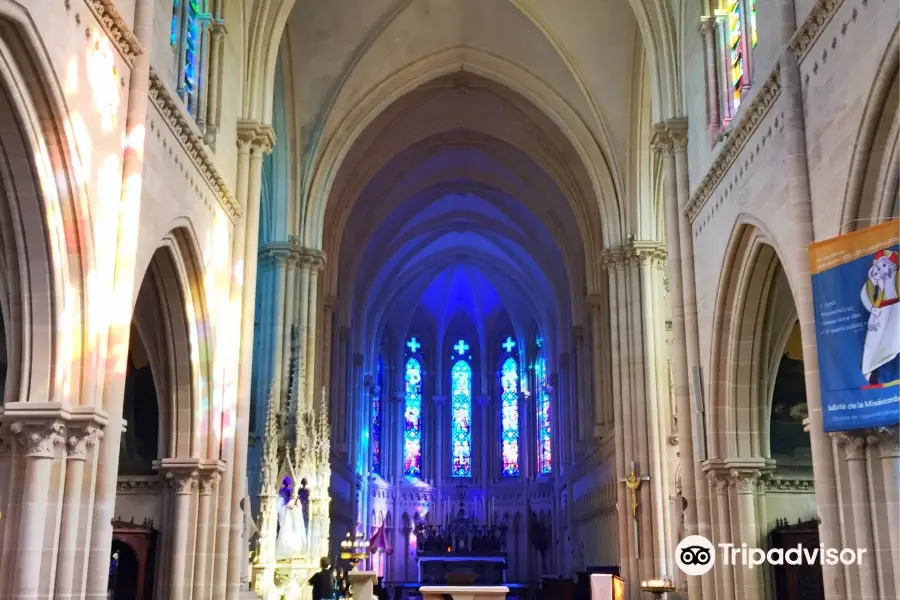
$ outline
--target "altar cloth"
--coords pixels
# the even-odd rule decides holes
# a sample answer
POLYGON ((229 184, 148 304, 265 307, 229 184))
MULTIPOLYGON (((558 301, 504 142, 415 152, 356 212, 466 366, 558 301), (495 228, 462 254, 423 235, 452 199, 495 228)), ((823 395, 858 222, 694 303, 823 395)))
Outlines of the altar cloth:
POLYGON ((454 600, 505 600, 510 588, 503 586, 422 586, 419 591, 422 595, 422 600, 445 600, 447 595, 454 600))

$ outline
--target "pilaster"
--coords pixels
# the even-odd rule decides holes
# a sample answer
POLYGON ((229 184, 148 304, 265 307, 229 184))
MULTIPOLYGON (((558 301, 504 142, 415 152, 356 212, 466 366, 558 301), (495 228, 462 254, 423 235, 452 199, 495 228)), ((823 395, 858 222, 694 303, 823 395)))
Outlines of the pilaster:
POLYGON ((163 474, 167 485, 173 495, 172 542, 168 558, 169 564, 168 599, 173 600, 181 600, 191 595, 191 587, 187 579, 187 565, 194 559, 189 554, 189 533, 192 521, 191 510, 192 498, 197 492, 201 462, 197 459, 164 459, 157 464, 158 471, 163 474))

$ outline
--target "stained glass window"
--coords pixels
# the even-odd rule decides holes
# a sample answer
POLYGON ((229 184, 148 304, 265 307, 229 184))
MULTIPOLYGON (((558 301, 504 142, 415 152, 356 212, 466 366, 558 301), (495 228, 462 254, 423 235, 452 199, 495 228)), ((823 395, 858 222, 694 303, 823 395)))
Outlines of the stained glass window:
POLYGON ((727 22, 728 30, 727 36, 728 40, 731 73, 732 97, 733 111, 737 111, 741 101, 741 95, 746 82, 746 43, 744 31, 744 20, 742 0, 731 0, 730 6, 728 10, 728 18, 727 22))
POLYGON ((451 389, 452 397, 451 401, 452 421, 451 431, 452 449, 452 466, 451 471, 452 477, 471 477, 472 473, 471 455, 472 445, 472 432, 471 428, 472 412, 472 370, 466 360, 460 359, 454 365, 451 372, 451 389))
POLYGON ((517 361, 513 357, 509 357, 504 362, 501 369, 501 434, 502 446, 501 450, 502 462, 502 474, 507 477, 519 475, 519 439, 518 382, 519 378, 517 361))
POLYGON ((748 6, 748 18, 751 44, 751 48, 755 48, 757 44, 757 21, 756 0, 747 0, 748 6))
POLYGON ((181 4, 181 0, 173 0, 172 11, 170 34, 170 43, 173 48, 177 48, 180 35, 180 19, 182 7, 181 4))
POLYGON ((537 474, 546 474, 552 472, 552 451, 551 442, 552 438, 551 417, 551 406, 546 359, 542 349, 534 363, 537 422, 537 474))
POLYGON ((187 20, 185 33, 184 76, 183 87, 188 110, 191 114, 195 114, 199 85, 199 61, 201 38, 201 11, 200 0, 187 0, 187 20))
POLYGON ((406 364, 405 375, 405 412, 404 449, 404 474, 408 476, 421 477, 421 444, 422 440, 421 425, 422 393, 422 370, 421 363, 414 357, 410 357, 406 364))
POLYGON ((383 359, 380 353, 377 358, 376 369, 376 389, 371 402, 371 418, 370 447, 372 455, 372 472, 377 474, 382 475, 382 446, 381 442, 382 426, 382 405, 384 389, 384 374, 383 359))

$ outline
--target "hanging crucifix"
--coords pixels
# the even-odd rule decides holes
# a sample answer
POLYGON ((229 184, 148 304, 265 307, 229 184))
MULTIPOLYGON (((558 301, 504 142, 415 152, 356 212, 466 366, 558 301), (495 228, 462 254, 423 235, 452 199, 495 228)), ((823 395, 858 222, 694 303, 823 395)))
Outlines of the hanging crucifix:
POLYGON ((627 477, 618 481, 625 483, 631 494, 631 511, 635 552, 635 558, 640 558, 639 528, 638 517, 638 491, 643 481, 650 481, 649 476, 639 476, 635 461, 631 463, 631 471, 627 477))

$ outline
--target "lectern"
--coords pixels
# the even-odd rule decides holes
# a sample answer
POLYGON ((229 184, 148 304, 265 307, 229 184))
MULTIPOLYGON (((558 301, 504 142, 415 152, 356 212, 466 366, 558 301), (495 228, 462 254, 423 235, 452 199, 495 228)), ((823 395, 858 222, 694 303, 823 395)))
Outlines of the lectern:
POLYGON ((609 574, 592 574, 590 578, 591 586, 591 600, 625 600, 625 593, 624 582, 620 577, 609 574))

